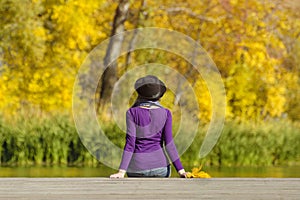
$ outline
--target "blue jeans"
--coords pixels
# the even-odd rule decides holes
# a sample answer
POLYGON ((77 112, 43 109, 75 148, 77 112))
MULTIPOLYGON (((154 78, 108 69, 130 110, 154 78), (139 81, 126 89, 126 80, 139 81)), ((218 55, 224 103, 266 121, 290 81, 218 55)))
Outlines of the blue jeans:
POLYGON ((170 177, 171 173, 171 168, 169 164, 167 167, 164 167, 152 169, 140 171, 134 172, 127 172, 127 176, 130 177, 161 177, 170 177))

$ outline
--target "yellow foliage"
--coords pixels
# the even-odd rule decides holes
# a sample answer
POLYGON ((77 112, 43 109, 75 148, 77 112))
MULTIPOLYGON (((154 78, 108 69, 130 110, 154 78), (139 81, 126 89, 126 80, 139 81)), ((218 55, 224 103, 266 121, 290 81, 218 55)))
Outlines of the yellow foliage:
POLYGON ((201 171, 202 167, 201 165, 198 169, 197 167, 192 169, 192 172, 188 172, 187 174, 187 178, 211 178, 211 176, 207 173, 203 171, 201 171))
POLYGON ((199 110, 200 108, 199 118, 204 122, 209 122, 211 118, 212 110, 212 105, 210 93, 205 83, 202 79, 198 79, 194 85, 194 89, 197 99, 198 104, 199 102, 199 110))
MULTIPOLYGON (((299 54, 299 46, 294 45, 300 29, 300 22, 295 11, 274 2, 265 3, 257 0, 231 0, 227 1, 211 0, 196 1, 190 0, 165 0, 159 3, 149 0, 142 13, 138 13, 141 3, 131 3, 128 19, 125 23, 126 30, 135 28, 135 20, 140 16, 139 27, 151 26, 156 27, 162 27, 179 31, 198 41, 211 56, 220 70, 226 87, 227 105, 227 117, 245 120, 251 119, 255 120, 271 117, 281 117, 292 112, 297 114, 294 110, 299 110, 299 54)), ((96 45, 109 37, 117 2, 113 1, 76 0, 62 1, 52 1, 38 0, 28 1, 6 0, 0 2, 0 13, 1 17, 0 28, 0 106, 1 112, 9 115, 17 113, 22 107, 32 107, 48 112, 65 110, 69 111, 71 107, 73 83, 78 69, 86 56, 96 45)), ((184 75, 189 73, 189 65, 182 59, 174 59, 174 56, 162 56, 154 52, 139 51, 132 60, 132 65, 141 64, 148 62, 162 62, 173 67, 184 75)), ((189 80, 193 85, 200 110, 199 118, 204 122, 209 122, 211 115, 211 98, 205 82, 194 73, 189 80)), ((167 92, 162 103, 171 109, 174 105, 174 94, 167 92)), ((117 60, 123 65, 124 58, 117 60)))

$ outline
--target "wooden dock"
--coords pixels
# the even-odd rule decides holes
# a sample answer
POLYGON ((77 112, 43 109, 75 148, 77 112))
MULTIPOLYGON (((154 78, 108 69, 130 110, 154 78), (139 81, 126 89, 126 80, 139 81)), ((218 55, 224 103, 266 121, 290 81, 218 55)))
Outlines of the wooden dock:
POLYGON ((61 200, 80 200, 121 199, 181 199, 223 199, 243 199, 268 199, 272 200, 281 199, 300 199, 300 178, 223 178, 201 179, 191 179, 169 178, 168 179, 140 178, 111 179, 107 178, 0 178, 0 199, 3 200, 61 200))

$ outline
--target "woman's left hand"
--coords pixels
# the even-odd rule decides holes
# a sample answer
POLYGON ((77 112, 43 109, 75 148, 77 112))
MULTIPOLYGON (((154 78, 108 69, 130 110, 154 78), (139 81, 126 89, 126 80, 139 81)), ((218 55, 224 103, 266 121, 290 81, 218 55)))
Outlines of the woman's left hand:
POLYGON ((119 172, 115 174, 110 175, 110 178, 124 178, 126 171, 122 170, 119 170, 119 172))

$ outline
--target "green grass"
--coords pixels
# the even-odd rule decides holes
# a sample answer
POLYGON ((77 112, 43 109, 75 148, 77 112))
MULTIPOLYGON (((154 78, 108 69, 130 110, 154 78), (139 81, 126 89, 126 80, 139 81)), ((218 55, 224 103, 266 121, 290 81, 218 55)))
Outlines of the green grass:
MULTIPOLYGON (((198 134, 190 147, 181 157, 184 166, 198 166, 202 164, 213 166, 262 166, 285 165, 300 165, 300 129, 298 124, 284 121, 274 121, 272 122, 264 122, 257 124, 241 124, 232 122, 225 124, 223 132, 217 144, 211 152, 203 159, 199 159, 199 150, 205 134, 205 128, 200 129, 198 134)), ((79 138, 73 121, 68 117, 46 118, 41 119, 37 118, 28 119, 20 117, 10 123, 0 120, 0 161, 2 166, 52 165, 70 165, 93 166, 99 165, 99 163, 85 148, 82 144, 79 138)), ((116 125, 106 124, 104 128, 109 139, 118 146, 123 147, 124 143, 125 135, 116 125)))

